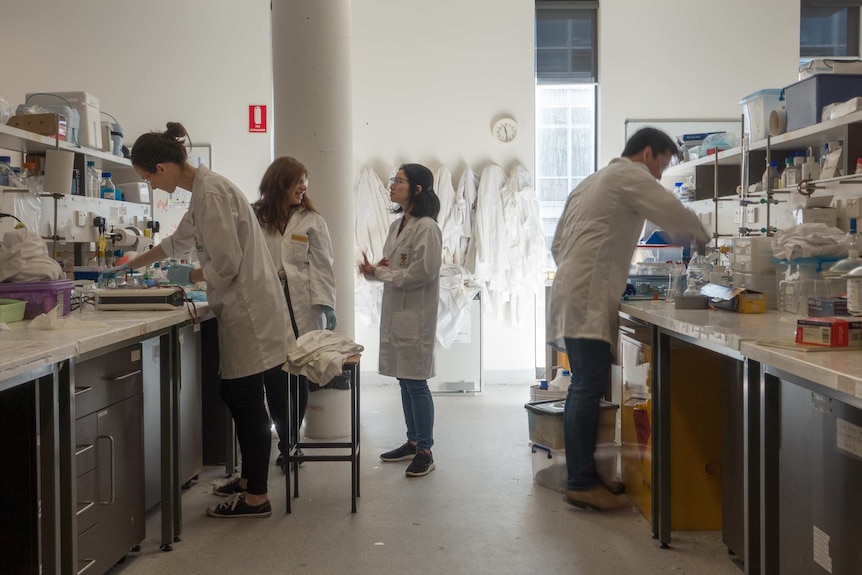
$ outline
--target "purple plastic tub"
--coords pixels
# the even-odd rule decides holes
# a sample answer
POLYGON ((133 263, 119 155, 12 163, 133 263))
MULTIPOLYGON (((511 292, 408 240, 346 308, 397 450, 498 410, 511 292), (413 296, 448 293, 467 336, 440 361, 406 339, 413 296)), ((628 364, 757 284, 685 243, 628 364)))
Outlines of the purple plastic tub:
POLYGON ((0 298, 22 300, 27 302, 23 319, 31 319, 43 313, 47 313, 56 306, 60 305, 59 314, 65 316, 71 313, 71 297, 74 286, 72 280, 53 280, 55 281, 31 282, 6 282, 0 283, 0 298))

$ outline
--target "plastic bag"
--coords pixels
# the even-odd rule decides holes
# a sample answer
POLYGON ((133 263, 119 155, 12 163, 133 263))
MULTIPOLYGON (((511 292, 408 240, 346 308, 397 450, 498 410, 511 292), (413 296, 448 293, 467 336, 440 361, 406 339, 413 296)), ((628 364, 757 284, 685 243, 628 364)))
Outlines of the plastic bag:
POLYGON ((0 124, 5 125, 8 121, 15 113, 15 109, 3 95, 0 95, 0 124))
POLYGON ((739 138, 734 134, 725 132, 712 134, 706 137, 701 145, 701 149, 704 153, 704 156, 710 150, 714 150, 718 151, 730 149, 739 145, 739 138))

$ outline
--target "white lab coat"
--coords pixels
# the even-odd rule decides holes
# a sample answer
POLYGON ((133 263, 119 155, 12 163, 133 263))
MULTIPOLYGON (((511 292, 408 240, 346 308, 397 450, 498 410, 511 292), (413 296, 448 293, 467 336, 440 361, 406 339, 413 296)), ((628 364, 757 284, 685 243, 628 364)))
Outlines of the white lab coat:
POLYGON ((461 246, 454 263, 472 270, 471 264, 468 266, 467 255, 472 235, 472 228, 475 215, 476 204, 478 193, 478 176, 468 165, 462 173, 456 192, 456 209, 462 210, 462 221, 461 246))
POLYGON ((644 164, 624 158, 616 158, 606 167, 588 177, 570 193, 554 237, 551 251, 558 266, 551 292, 549 319, 550 343, 561 350, 565 349, 564 338, 581 338, 605 341, 616 347, 618 324, 618 309, 620 298, 626 286, 630 262, 645 219, 649 219, 667 231, 694 236, 703 243, 709 240, 697 216, 657 182, 644 164))
POLYGON ((447 264, 455 263, 460 254, 461 238, 463 227, 463 201, 459 204, 455 189, 452 184, 451 173, 445 167, 441 167, 435 176, 436 190, 441 206, 437 220, 442 232, 443 246, 442 261, 447 264))
POLYGON ((264 236, 253 210, 245 196, 227 179, 202 165, 198 168, 194 179, 189 207, 173 234, 163 239, 160 245, 170 257, 183 257, 195 248, 207 286, 207 300, 218 321, 221 378, 236 379, 259 373, 284 363, 287 353, 287 342, 285 332, 286 306, 274 265, 267 249, 264 236))
MULTIPOLYGON (((324 305, 334 309, 336 302, 335 279, 333 267, 333 252, 330 235, 325 220, 318 213, 301 208, 294 212, 287 224, 284 234, 265 232, 267 245, 278 272, 283 272, 287 281, 298 332, 301 335, 314 330, 324 330, 326 322, 322 309, 313 306, 324 305)), ((287 324, 289 348, 295 346, 295 338, 288 313, 287 324)))
POLYGON ((385 244, 383 256, 389 259, 389 265, 376 268, 375 277, 384 283, 380 332, 379 371, 381 374, 403 379, 427 379, 434 376, 434 342, 437 324, 442 244, 442 234, 436 222, 431 217, 409 218, 399 235, 400 218, 392 224, 385 244))
POLYGON ((503 212, 502 192, 506 184, 506 175, 498 165, 492 164, 484 169, 480 178, 472 234, 467 254, 467 268, 473 273, 476 280, 485 286, 490 293, 490 297, 486 301, 490 308, 490 315, 497 318, 503 303, 509 299, 509 275, 511 271, 511 265, 509 257, 509 240, 503 212))
MULTIPOLYGON (((382 259, 383 248, 390 225, 398 217, 392 213, 393 205, 389 198, 389 191, 376 174, 369 166, 363 166, 354 188, 355 226, 354 234, 356 251, 355 258, 357 262, 361 261, 364 252, 372 264, 382 259)), ((379 327, 383 285, 379 282, 370 282, 357 271, 354 281, 355 305, 358 321, 369 327, 379 327)))
POLYGON ((508 297, 505 310, 512 325, 518 327, 535 314, 535 297, 541 288, 545 256, 545 240, 541 221, 539 204, 532 186, 532 178, 524 165, 518 165, 511 172, 502 193, 503 213, 509 240, 509 259, 511 267, 508 276, 508 297))

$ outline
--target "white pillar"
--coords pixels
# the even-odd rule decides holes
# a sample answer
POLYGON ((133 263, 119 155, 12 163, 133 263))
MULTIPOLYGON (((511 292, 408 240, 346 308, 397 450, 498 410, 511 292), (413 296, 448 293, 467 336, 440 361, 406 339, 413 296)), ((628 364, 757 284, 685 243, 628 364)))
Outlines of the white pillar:
POLYGON ((272 0, 273 131, 275 156, 294 156, 305 165, 309 174, 308 195, 327 223, 332 237, 335 265, 338 330, 354 338, 354 196, 351 77, 351 0, 272 0))

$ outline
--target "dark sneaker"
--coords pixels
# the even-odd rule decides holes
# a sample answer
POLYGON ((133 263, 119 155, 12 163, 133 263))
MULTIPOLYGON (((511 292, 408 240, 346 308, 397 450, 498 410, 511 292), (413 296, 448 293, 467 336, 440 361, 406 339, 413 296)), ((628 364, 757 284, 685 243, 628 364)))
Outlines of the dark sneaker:
POLYGON ((240 485, 240 475, 237 474, 221 484, 214 484, 212 490, 214 494, 222 497, 226 497, 244 492, 245 490, 240 485))
POLYGON ((271 502, 267 501, 257 506, 250 505, 246 502, 244 493, 238 493, 229 497, 219 504, 213 507, 207 509, 207 515, 213 517, 221 518, 264 517, 270 517, 272 509, 271 502))
POLYGON ((275 465, 280 468, 282 468, 284 464, 284 457, 282 453, 279 453, 276 459, 275 465))
POLYGON ((411 463, 406 470, 406 476, 411 477, 420 477, 426 475, 436 468, 430 452, 418 451, 413 458, 411 463))
POLYGON ((395 449, 380 455, 380 459, 385 462, 394 462, 413 459, 417 452, 417 446, 406 442, 405 444, 395 449))

